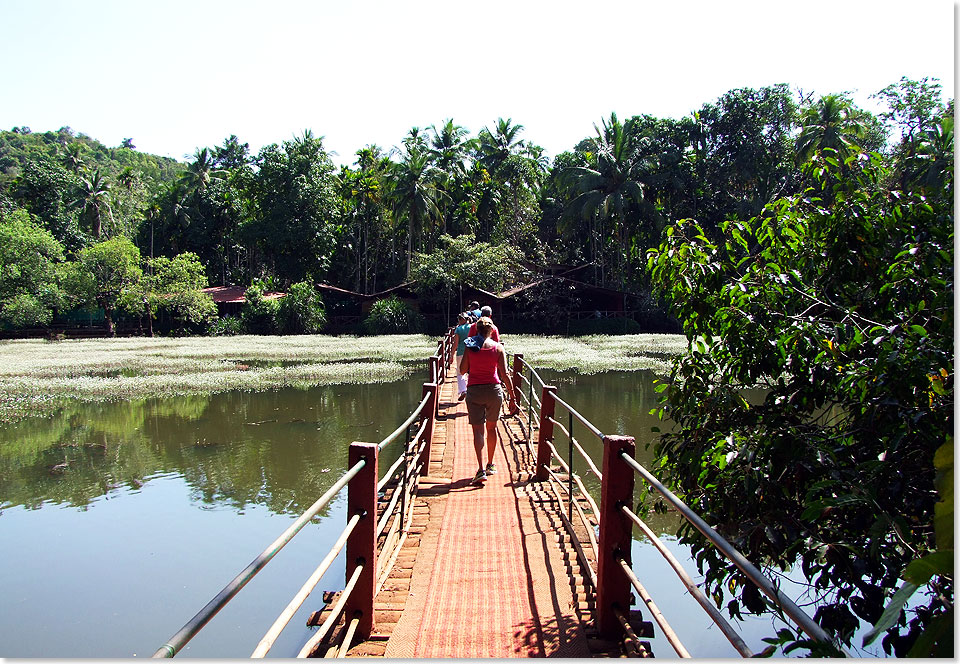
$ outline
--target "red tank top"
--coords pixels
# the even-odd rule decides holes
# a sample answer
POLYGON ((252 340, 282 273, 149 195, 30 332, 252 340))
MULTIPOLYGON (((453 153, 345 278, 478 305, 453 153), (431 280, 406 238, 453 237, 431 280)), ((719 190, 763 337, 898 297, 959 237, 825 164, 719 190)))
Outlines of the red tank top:
POLYGON ((497 345, 487 348, 482 348, 477 351, 466 350, 470 353, 468 381, 468 385, 497 384, 501 383, 497 371, 499 355, 499 348, 497 345))

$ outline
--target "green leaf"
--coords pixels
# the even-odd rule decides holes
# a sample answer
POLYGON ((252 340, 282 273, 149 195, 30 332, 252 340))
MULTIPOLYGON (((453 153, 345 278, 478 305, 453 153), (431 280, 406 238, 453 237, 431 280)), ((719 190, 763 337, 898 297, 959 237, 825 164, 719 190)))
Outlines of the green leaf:
POLYGON ((898 622, 901 611, 909 599, 920 586, 907 582, 905 582, 897 591, 891 599, 880 618, 871 630, 862 638, 862 647, 866 647, 876 639, 880 634, 884 633, 898 622))
POLYGON ((906 655, 910 658, 925 658, 936 657, 941 658, 953 657, 953 612, 952 608, 943 614, 936 616, 923 630, 911 649, 906 655), (936 650, 933 649, 938 643, 941 647, 936 650))
POLYGON ((951 575, 953 571, 953 550, 934 552, 910 563, 901 575, 905 580, 918 586, 926 584, 934 575, 951 575))

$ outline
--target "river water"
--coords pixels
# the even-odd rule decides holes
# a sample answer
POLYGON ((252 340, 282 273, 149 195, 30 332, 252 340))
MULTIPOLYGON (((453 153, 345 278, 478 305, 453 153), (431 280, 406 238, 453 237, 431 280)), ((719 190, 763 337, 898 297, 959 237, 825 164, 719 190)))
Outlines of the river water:
MULTIPOLYGON (((402 423, 421 399, 422 376, 386 385, 346 385, 92 405, 76 405, 51 417, 26 420, 0 430, 0 590, 4 608, 0 618, 0 657, 86 658, 149 657, 340 477, 346 467, 347 447, 354 440, 378 442, 402 423)), ((342 496, 307 526, 177 656, 247 658, 266 630, 327 551, 346 521, 342 496)), ((651 453, 643 449, 659 422, 648 411, 657 404, 651 373, 615 372, 588 376, 543 372, 544 378, 562 388, 561 395, 605 432, 636 436, 639 460, 650 468, 651 453)), ((731 657, 737 654, 683 589, 678 580, 648 542, 634 541, 634 567, 668 620, 695 657, 731 657)), ((341 588, 344 580, 342 555, 278 640, 270 656, 293 657, 312 632, 304 626, 309 613, 320 606, 319 590, 341 588)), ((674 541, 675 517, 661 514, 649 522, 696 580, 697 572, 687 550, 674 541)), ((749 620, 739 626, 747 643, 758 652, 776 628, 767 620, 749 620)), ((600 466, 601 444, 581 430, 574 432, 600 466)), ((658 657, 674 656, 659 632, 653 643, 658 657)), ((380 468, 389 465, 400 446, 390 446, 380 468)))

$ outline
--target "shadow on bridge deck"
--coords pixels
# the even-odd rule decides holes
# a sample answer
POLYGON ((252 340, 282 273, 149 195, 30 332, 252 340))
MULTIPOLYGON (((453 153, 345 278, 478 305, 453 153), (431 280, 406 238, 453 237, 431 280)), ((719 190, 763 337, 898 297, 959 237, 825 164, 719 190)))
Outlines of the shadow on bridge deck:
POLYGON ((504 417, 499 427, 499 443, 494 460, 501 472, 491 476, 481 488, 470 483, 477 465, 465 403, 455 401, 456 380, 444 381, 440 396, 440 414, 434 434, 429 476, 422 478, 409 535, 391 573, 377 597, 375 608, 376 629, 369 640, 352 647, 348 656, 425 657, 584 657, 620 654, 618 644, 597 639, 592 627, 593 593, 584 579, 571 542, 555 510, 555 501, 545 485, 530 481, 535 461, 518 420, 504 417))

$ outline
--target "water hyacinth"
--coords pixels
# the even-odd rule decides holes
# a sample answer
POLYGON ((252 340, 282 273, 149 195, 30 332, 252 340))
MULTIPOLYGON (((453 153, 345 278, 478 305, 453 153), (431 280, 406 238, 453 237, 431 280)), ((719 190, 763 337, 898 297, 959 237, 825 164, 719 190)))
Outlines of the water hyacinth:
MULTIPOLYGON (((50 412, 69 400, 107 401, 217 393, 233 390, 253 391, 343 383, 374 383, 395 381, 418 371, 427 373, 427 358, 436 352, 438 339, 424 335, 398 335, 367 337, 312 335, 247 337, 131 338, 56 341, 22 340, 0 342, 0 422, 11 422, 29 416, 50 412)), ((593 373, 604 371, 649 369, 665 375, 671 359, 686 347, 686 339, 678 335, 601 335, 573 338, 526 335, 504 335, 508 352, 522 352, 535 367, 593 373)))
POLYGON ((510 335, 504 338, 505 345, 509 353, 523 353, 525 360, 537 368, 546 368, 562 371, 571 370, 586 374, 617 370, 633 371, 646 369, 661 375, 669 374, 672 359, 686 350, 688 340, 682 335, 652 334, 631 335, 594 335, 571 338, 554 336, 510 335))

